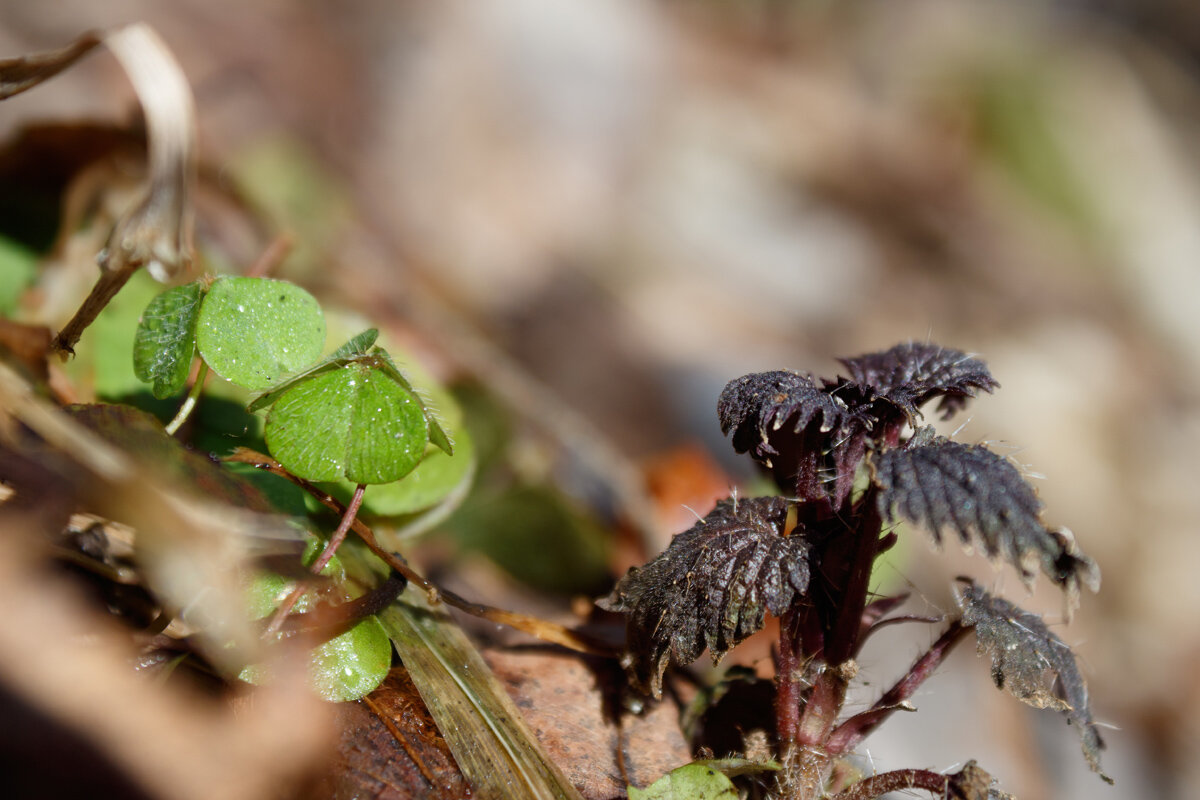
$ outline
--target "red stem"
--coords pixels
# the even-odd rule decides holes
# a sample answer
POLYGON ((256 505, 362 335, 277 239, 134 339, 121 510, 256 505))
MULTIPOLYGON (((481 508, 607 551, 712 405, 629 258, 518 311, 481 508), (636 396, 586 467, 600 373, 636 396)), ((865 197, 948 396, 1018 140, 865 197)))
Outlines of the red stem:
POLYGON ((896 710, 932 675, 952 650, 965 636, 971 628, 956 620, 914 664, 907 673, 868 710, 852 716, 834 730, 826 743, 829 753, 839 754, 851 751, 868 735, 896 710))
MULTIPOLYGON (((319 575, 328 564, 337 550, 346 538, 360 508, 365 490, 365 484, 358 484, 351 500, 344 513, 338 528, 330 538, 322 552, 310 567, 311 573, 319 575)), ((297 586, 284 600, 276 610, 270 622, 264 631, 264 638, 274 636, 281 628, 284 621, 306 590, 304 586, 297 586)))
POLYGON ((862 621, 867 602, 870 579, 879 550, 882 521, 875 500, 875 491, 866 494, 860 502, 861 512, 859 524, 853 534, 854 539, 847 555, 849 561, 844 585, 833 626, 827 635, 826 646, 828 664, 837 665, 857 654, 862 628, 862 621))
POLYGON ((786 752, 795 744, 799 727, 801 694, 801 652, 802 642, 798 631, 804 609, 792 609, 784 614, 780 621, 780 632, 779 647, 776 656, 776 679, 777 683, 775 702, 777 734, 781 751, 786 752))
POLYGON ((949 783, 948 776, 933 771, 916 769, 906 769, 882 773, 866 778, 834 796, 830 800, 872 800, 890 792, 914 789, 925 790, 939 797, 945 796, 949 783))
POLYGON ((846 669, 836 665, 827 665, 818 677, 807 699, 800 719, 797 743, 803 748, 814 748, 821 747, 829 735, 843 706, 849 681, 852 676, 846 669))
POLYGON ((362 484, 358 484, 337 529, 332 536, 321 554, 309 569, 315 574, 319 574, 326 567, 336 551, 345 540, 361 506, 366 486, 362 484))

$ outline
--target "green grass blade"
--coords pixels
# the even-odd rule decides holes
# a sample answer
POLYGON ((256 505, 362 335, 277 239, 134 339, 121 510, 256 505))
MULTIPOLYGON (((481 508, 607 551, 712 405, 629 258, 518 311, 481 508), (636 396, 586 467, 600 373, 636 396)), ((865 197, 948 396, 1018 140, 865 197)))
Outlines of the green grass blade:
POLYGON ((521 717, 520 712, 461 629, 451 619, 445 607, 431 607, 420 593, 411 590, 379 616, 468 782, 480 800, 515 798, 582 800, 579 793, 549 759, 521 717))

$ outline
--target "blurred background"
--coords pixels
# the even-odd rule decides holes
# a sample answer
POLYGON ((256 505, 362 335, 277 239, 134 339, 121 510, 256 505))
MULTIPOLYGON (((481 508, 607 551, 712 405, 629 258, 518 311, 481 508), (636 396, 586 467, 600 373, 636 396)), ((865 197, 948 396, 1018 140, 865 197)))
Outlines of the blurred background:
MULTIPOLYGON (((961 442, 985 441, 1034 472, 1052 524, 1067 525, 1104 570, 1101 593, 1087 596, 1069 627, 1053 590, 1027 597, 1015 576, 950 548, 933 558, 923 535, 907 536, 879 580, 937 610, 953 607, 948 578, 967 572, 1048 618, 1080 655, 1106 739, 1111 789, 1090 774, 1061 718, 1027 709, 991 688, 986 666, 968 645, 915 700, 922 713, 896 720, 868 742, 871 768, 922 766, 943 770, 974 757, 1019 798, 1193 797, 1200 782, 1200 545, 1196 458, 1200 439, 1200 9, 1184 0, 1078 0, 1012 2, 765 0, 557 0, 288 2, 60 0, 53 3, 0 2, 0 53, 9 56, 60 46, 83 31, 142 19, 154 25, 178 57, 196 92, 206 181, 234 175, 257 206, 272 209, 297 239, 283 274, 399 329, 442 376, 487 385, 578 451, 549 465, 583 502, 637 509, 647 474, 662 483, 700 465, 697 484, 678 491, 700 507, 751 475, 719 435, 714 404, 724 382, 750 371, 788 367, 833 376, 836 358, 926 339, 982 355, 1003 387, 943 427, 961 442), (591 471, 613 478, 605 491, 588 489, 591 471)), ((126 122, 137 115, 125 77, 103 52, 80 67, 0 107, 0 136, 7 140, 31 122, 126 122)), ((863 671, 885 686, 916 656, 929 633, 896 630, 867 653, 863 671)), ((265 240, 201 205, 196 232, 251 263, 265 240)), ((691 517, 660 494, 649 532, 661 548, 691 517)))

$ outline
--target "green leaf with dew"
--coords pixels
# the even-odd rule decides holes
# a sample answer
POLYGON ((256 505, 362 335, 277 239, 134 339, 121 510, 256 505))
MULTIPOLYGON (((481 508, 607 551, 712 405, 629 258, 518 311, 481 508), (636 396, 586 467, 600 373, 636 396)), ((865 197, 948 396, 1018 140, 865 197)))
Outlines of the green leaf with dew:
POLYGON ((315 648, 310 658, 310 679, 319 696, 331 702, 347 702, 357 700, 379 687, 390 669, 392 645, 385 630, 377 617, 370 616, 357 623, 348 631, 315 648))
POLYGON ((135 373, 141 381, 151 384, 155 398, 163 399, 179 393, 185 386, 195 351, 196 323, 204 290, 203 282, 198 281, 172 288, 156 296, 143 312, 134 336, 133 359, 135 373))
POLYGON ((452 456, 454 449, 454 441, 447 431, 443 422, 421 395, 420 391, 413 387, 407 376, 395 363, 388 352, 380 348, 376 348, 372 353, 380 359, 379 367, 398 384, 422 400, 429 428, 429 442, 452 456))
POLYGON ((265 436, 271 454, 293 474, 311 481, 349 480, 355 484, 392 483, 410 473, 423 458, 429 438, 429 426, 422 401, 410 388, 396 382, 390 374, 378 368, 376 359, 368 357, 328 372, 312 376, 290 387, 273 406, 266 423, 265 436))
POLYGON ((201 305, 196 330, 196 345, 201 355, 211 368, 230 381, 253 391, 265 390, 284 376, 308 366, 319 356, 325 340, 325 323, 323 314, 315 298, 302 288, 287 282, 262 278, 230 277, 215 280, 201 305))
POLYGON ((719 770, 705 763, 692 763, 673 770, 645 789, 639 789, 630 785, 628 792, 629 800, 735 800, 739 796, 731 780, 719 770))
POLYGON ((290 375, 253 397, 246 409, 253 412, 268 407, 278 400, 280 396, 290 388, 308 377, 335 369, 368 354, 378 335, 378 329, 369 329, 357 335, 312 366, 290 375))

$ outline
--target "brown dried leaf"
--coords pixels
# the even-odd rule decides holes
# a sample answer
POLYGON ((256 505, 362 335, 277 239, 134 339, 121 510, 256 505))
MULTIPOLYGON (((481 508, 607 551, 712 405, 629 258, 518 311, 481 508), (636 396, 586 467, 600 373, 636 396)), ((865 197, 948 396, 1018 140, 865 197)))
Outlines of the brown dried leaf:
POLYGON ((964 765, 963 769, 958 772, 948 775, 945 796, 948 800, 989 800, 992 779, 990 775, 979 767, 974 760, 970 760, 964 765))
POLYGON ((601 800, 621 796, 627 783, 646 786, 692 756, 680 729, 678 707, 666 701, 651 705, 638 715, 622 708, 618 693, 628 690, 622 675, 611 661, 582 657, 557 650, 486 650, 483 655, 524 716, 541 745, 586 800, 601 800))
POLYGON ((580 795, 536 740, 513 703, 465 634, 452 619, 445 605, 432 605, 422 593, 410 592, 379 615, 405 665, 477 798, 485 800, 514 797, 543 798, 547 800, 581 800, 580 795))
POLYGON ((45 326, 19 323, 0 318, 0 357, 20 370, 34 383, 43 387, 49 379, 47 358, 46 357, 52 334, 45 326))
POLYGON ((276 509, 257 487, 226 469, 207 456, 189 449, 167 433, 157 418, 135 407, 113 404, 76 404, 64 407, 64 412, 101 437, 120 448, 149 470, 205 498, 266 514, 276 513, 276 509))
POLYGON ((992 677, 998 688, 1003 688, 1022 701, 1036 708, 1049 708, 1062 712, 1070 723, 1078 727, 1084 756, 1092 770, 1108 783, 1113 782, 1100 769, 1099 757, 1103 744, 1092 718, 1086 684, 1078 668, 1074 654, 1065 642, 1049 630, 1038 615, 1025 611, 1001 598, 993 596, 972 582, 967 582, 960 594, 963 624, 974 626, 979 652, 988 654, 992 660, 992 677))
POLYGON ((661 680, 669 659, 681 665, 696 660, 707 646, 715 662, 737 644, 761 628, 767 611, 780 616, 807 590, 809 581, 808 544, 798 532, 783 536, 789 502, 779 497, 722 500, 711 513, 687 531, 676 536, 666 551, 646 566, 629 570, 609 596, 598 603, 602 608, 627 614, 627 656, 633 677, 643 689, 658 697, 661 693, 661 680))
POLYGON ((358 702, 337 704, 339 737, 330 763, 321 778, 306 794, 306 798, 353 797, 368 800, 455 800, 469 795, 470 788, 457 766, 450 751, 406 670, 396 667, 378 688, 358 702))

